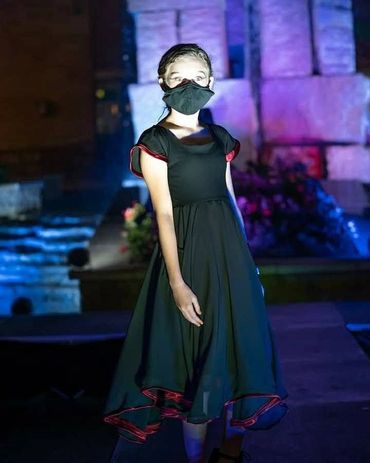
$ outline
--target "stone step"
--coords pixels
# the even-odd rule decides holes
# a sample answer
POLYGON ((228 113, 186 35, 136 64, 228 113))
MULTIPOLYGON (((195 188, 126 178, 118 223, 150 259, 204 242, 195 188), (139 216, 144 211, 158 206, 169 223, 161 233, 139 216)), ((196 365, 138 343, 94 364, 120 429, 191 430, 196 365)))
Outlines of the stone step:
POLYGON ((77 248, 88 248, 89 240, 74 240, 69 242, 63 241, 58 241, 48 242, 42 239, 34 237, 28 237, 28 238, 4 240, 0 239, 0 249, 14 249, 20 252, 32 252, 40 250, 44 252, 52 252, 67 253, 71 250, 77 248))
POLYGON ((16 306, 29 307, 33 315, 49 313, 78 313, 80 310, 80 293, 78 280, 66 280, 65 282, 53 283, 48 282, 43 284, 41 283, 9 283, 5 285, 0 284, 0 292, 1 296, 0 305, 0 314, 8 316, 12 314, 12 307, 16 306))
POLYGON ((23 283, 32 284, 36 283, 45 284, 51 283, 52 284, 64 284, 71 281, 69 277, 70 265, 53 265, 49 266, 45 265, 13 265, 15 264, 7 265, 0 265, 0 282, 2 285, 10 283, 23 283))
POLYGON ((33 314, 54 313, 75 313, 80 312, 80 297, 79 282, 70 278, 69 273, 71 267, 69 263, 69 252, 78 249, 87 249, 102 216, 93 214, 77 216, 68 215, 64 216, 59 214, 38 214, 0 220, 0 315, 10 315, 14 308, 22 310, 31 310, 33 314))
POLYGON ((91 238, 95 232, 95 228, 91 227, 72 227, 56 228, 37 226, 31 226, 29 227, 25 226, 21 227, 15 226, 0 226, 0 239, 9 238, 24 238, 28 236, 36 236, 45 239, 50 240, 86 237, 87 238, 91 238))
MULTIPOLYGON (((264 288, 265 301, 269 304, 281 304, 298 302, 359 300, 370 300, 370 259, 358 259, 282 258, 256 258, 255 262, 260 272, 261 282, 264 288)), ((79 279, 81 286, 82 303, 81 307, 82 311, 112 309, 134 309, 148 264, 123 264, 113 268, 98 268, 72 269, 70 273, 71 277, 79 279), (110 307, 106 307, 109 300, 110 307)))
POLYGON ((28 252, 28 253, 12 250, 5 249, 0 251, 0 265, 6 265, 25 264, 32 265, 53 265, 60 264, 62 265, 66 263, 68 258, 66 253, 48 252, 49 253, 39 252, 28 252))

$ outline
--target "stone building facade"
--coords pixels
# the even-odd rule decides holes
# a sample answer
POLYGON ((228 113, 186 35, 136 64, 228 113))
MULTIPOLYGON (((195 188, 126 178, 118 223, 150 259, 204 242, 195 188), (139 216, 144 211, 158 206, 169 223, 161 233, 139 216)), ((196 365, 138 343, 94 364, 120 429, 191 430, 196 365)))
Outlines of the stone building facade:
POLYGON ((352 179, 370 182, 370 152, 367 146, 368 132, 369 78, 356 71, 356 63, 351 0, 179 0, 175 2, 170 0, 128 0, 128 8, 134 17, 136 27, 138 82, 129 86, 129 90, 136 138, 145 129, 158 121, 164 108, 161 91, 157 83, 157 65, 162 54, 171 46, 179 42, 196 42, 210 53, 215 70, 216 94, 208 104, 216 123, 223 125, 242 142, 242 152, 233 163, 240 169, 244 169, 246 159, 256 159, 255 147, 271 163, 277 158, 304 160, 313 176, 334 179, 352 179), (243 58, 242 75, 233 73, 233 57, 236 49, 243 58))

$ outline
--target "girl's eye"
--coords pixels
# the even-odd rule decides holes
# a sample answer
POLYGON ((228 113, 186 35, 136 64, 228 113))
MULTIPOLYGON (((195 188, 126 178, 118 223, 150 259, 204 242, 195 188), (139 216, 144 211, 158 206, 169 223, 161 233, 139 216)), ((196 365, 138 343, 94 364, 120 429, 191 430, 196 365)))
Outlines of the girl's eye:
POLYGON ((205 84, 207 78, 204 76, 198 76, 193 80, 197 83, 203 85, 205 84))
MULTIPOLYGON (((168 79, 171 83, 175 83, 176 84, 181 83, 184 79, 184 77, 178 76, 174 76, 176 77, 171 77, 168 79)), ((196 82, 201 83, 206 80, 206 77, 204 76, 196 76, 196 77, 192 79, 192 80, 196 82)))

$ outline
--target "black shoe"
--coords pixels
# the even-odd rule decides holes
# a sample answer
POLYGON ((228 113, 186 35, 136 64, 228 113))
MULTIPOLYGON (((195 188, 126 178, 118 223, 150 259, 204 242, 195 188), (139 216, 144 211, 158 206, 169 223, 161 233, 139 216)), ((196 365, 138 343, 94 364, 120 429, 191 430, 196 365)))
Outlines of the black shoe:
POLYGON ((217 463, 220 456, 226 459, 232 460, 236 463, 243 463, 245 459, 246 460, 248 461, 252 460, 252 459, 251 455, 247 452, 243 450, 241 450, 241 451, 237 457, 234 457, 221 452, 219 448, 214 448, 212 452, 208 461, 208 463, 217 463))

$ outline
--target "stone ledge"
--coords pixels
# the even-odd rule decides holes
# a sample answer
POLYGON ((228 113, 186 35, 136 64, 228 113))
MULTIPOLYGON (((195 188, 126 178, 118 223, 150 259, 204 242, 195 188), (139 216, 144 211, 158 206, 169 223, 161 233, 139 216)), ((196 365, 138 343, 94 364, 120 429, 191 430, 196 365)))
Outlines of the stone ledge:
MULTIPOLYGON (((332 300, 333 301, 356 300, 370 300, 370 286, 367 284, 370 278, 370 260, 362 259, 330 259, 304 258, 290 259, 256 259, 255 263, 260 271, 260 277, 265 293, 265 300, 267 304, 332 300)), ((134 309, 145 276, 147 265, 136 265, 114 270, 88 270, 72 271, 70 277, 79 280, 81 291, 81 311, 102 310, 106 307, 106 301, 110 300, 110 307, 119 310, 123 309, 130 310, 134 309)))

